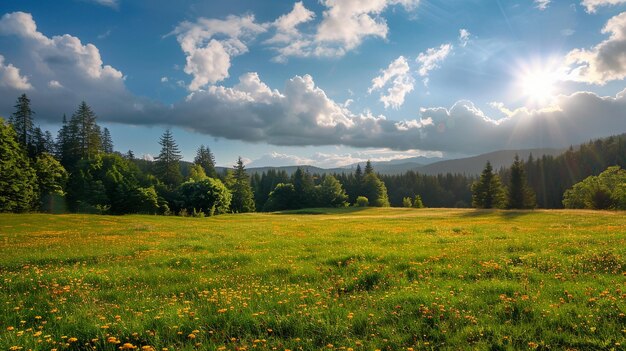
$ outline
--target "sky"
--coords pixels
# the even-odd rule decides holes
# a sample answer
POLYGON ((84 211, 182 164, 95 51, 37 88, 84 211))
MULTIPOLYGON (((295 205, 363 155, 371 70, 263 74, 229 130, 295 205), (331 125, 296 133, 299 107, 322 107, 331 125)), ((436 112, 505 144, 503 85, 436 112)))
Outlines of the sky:
POLYGON ((307 164, 330 168, 344 166, 370 159, 378 162, 419 156, 460 157, 498 150, 548 147, 559 148, 626 131, 626 0, 306 0, 297 2, 282 0, 179 1, 157 0, 7 0, 0 2, 0 116, 11 116, 17 97, 24 92, 30 97, 37 125, 54 132, 58 130, 64 113, 69 118, 83 100, 97 113, 99 124, 110 129, 116 150, 148 158, 159 153, 158 138, 170 127, 186 160, 192 160, 199 145, 209 145, 219 165, 232 166, 240 155, 250 167, 307 164))

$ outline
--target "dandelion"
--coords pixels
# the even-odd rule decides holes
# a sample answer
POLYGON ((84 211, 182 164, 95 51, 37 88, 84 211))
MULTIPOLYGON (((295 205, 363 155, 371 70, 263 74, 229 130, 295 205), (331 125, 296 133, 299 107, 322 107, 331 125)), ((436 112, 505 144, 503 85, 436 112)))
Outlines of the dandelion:
POLYGON ((119 348, 122 350, 132 350, 137 348, 137 347, 130 343, 125 343, 119 348))
POLYGON ((67 341, 70 343, 72 343, 78 341, 78 339, 74 337, 69 337, 67 341))
POLYGON ((192 333, 188 335, 188 338, 191 339, 195 339, 196 337, 196 335, 192 333))

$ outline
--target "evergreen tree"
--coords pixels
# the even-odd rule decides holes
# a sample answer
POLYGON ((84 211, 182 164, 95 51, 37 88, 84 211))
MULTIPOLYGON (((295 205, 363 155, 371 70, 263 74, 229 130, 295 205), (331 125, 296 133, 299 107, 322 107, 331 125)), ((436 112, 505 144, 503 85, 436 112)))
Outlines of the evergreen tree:
POLYGON ((35 202, 37 197, 36 175, 30 164, 25 151, 21 145, 17 141, 16 134, 11 125, 5 124, 4 120, 0 117, 0 212, 22 212, 30 210, 35 202))
POLYGON ((411 198, 409 197, 404 197, 403 200, 403 207, 408 208, 409 208, 413 207, 413 203, 411 198))
POLYGON ((374 172, 373 167, 369 159, 366 163, 365 170, 365 175, 372 174, 374 172))
POLYGON ((535 195, 532 189, 527 184, 523 161, 522 163, 517 155, 516 155, 510 170, 510 180, 508 190, 507 208, 512 209, 531 209, 536 206, 535 195))
POLYGON ((135 156, 132 150, 129 149, 126 154, 125 157, 130 160, 134 160, 135 158, 135 156))
POLYGON ((360 183, 362 182, 363 174, 362 170, 359 163, 358 163, 355 171, 354 176, 357 182, 360 183))
POLYGON ((312 177, 310 173, 303 171, 299 166, 293 176, 293 185, 295 190, 297 201, 296 199, 297 208, 302 208, 313 207, 317 202, 315 191, 315 185, 312 177))
POLYGON ((416 195, 414 200, 413 203, 413 208, 423 208, 425 207, 422 201, 422 199, 420 195, 416 195))
POLYGON ((348 205, 348 197, 340 182, 332 175, 326 175, 322 183, 319 187, 319 202, 321 206, 328 207, 344 207, 348 205))
POLYGON ((503 206, 505 201, 505 195, 499 176, 493 173, 493 169, 490 162, 487 162, 479 180, 472 185, 472 203, 474 207, 487 209, 494 208, 499 208, 503 206))
POLYGON ((113 144, 111 136, 109 131, 108 128, 104 128, 102 134, 101 138, 102 140, 102 151, 105 153, 113 153, 113 144))
POLYGON ((162 147, 159 155, 155 160, 155 172, 157 176, 164 183, 169 186, 176 186, 180 184, 182 180, 182 176, 179 162, 182 158, 182 157, 170 129, 167 129, 161 137, 159 143, 162 147))
POLYGON ((96 123, 97 116, 84 101, 79 106, 78 110, 75 112, 69 122, 68 137, 68 142, 72 145, 69 151, 72 159, 89 159, 94 157, 102 151, 102 143, 100 127, 96 123))
POLYGON ((372 170, 370 173, 366 173, 363 182, 363 188, 362 195, 366 197, 369 201, 370 206, 377 207, 389 207, 390 205, 386 186, 385 185, 372 170))
POLYGON ((236 213, 255 212, 255 207, 254 194, 251 187, 249 178, 245 171, 245 167, 241 158, 239 156, 237 163, 234 167, 233 176, 233 183, 231 189, 232 194, 231 209, 232 212, 236 213))
POLYGON ((17 100, 15 107, 16 111, 12 115, 10 119, 10 123, 15 131, 17 140, 21 147, 28 152, 30 152, 34 128, 33 117, 34 113, 30 107, 30 100, 26 94, 22 94, 17 100))
POLYGON ((215 169, 215 161, 214 156, 211 152, 208 146, 201 145, 198 150, 195 158, 194 163, 201 166, 204 170, 205 174, 210 177, 215 178, 217 177, 217 173, 215 169))

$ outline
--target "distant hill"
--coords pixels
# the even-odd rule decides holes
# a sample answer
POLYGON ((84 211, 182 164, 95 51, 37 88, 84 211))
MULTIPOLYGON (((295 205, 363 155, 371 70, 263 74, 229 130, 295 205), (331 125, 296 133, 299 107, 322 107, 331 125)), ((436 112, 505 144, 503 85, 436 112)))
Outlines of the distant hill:
POLYGON ((542 155, 557 156, 566 151, 566 149, 528 149, 526 150, 501 150, 472 157, 443 161, 420 167, 416 171, 423 174, 433 175, 451 173, 465 174, 469 176, 473 175, 477 175, 481 173, 487 161, 491 162, 494 169, 497 170, 503 167, 510 167, 516 154, 523 160, 527 160, 531 152, 534 158, 541 157, 542 155))

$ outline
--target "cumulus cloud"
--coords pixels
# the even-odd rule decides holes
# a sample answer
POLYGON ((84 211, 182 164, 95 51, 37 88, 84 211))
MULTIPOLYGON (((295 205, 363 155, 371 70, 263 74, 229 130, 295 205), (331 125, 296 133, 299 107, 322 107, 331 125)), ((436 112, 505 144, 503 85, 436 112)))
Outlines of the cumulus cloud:
POLYGON ((536 6, 539 10, 546 10, 551 2, 551 0, 534 0, 534 2, 536 6))
POLYGON ((184 21, 177 26, 171 34, 175 35, 182 49, 187 56, 184 72, 194 77, 188 88, 192 91, 196 91, 207 86, 221 81, 229 77, 229 71, 231 64, 231 58, 246 53, 248 50, 245 41, 255 37, 258 33, 266 32, 265 26, 256 23, 253 15, 244 16, 228 16, 225 20, 200 18, 195 22, 184 21))
POLYGON ((408 62, 402 55, 395 60, 385 69, 381 71, 381 75, 375 77, 372 81, 372 85, 367 92, 371 93, 376 90, 382 89, 390 83, 391 86, 387 89, 387 94, 381 94, 380 100, 386 108, 392 107, 397 109, 403 105, 406 95, 414 89, 414 78, 411 76, 410 69, 408 62))
MULTIPOLYGON (((0 19, 0 36, 9 36, 17 39, 14 50, 7 54, 3 61, 20 62, 19 79, 16 79, 17 68, 11 69, 12 65, 3 65, 5 78, 1 81, 6 82, 6 72, 14 78, 12 88, 6 84, 0 84, 0 105, 5 107, 0 113, 10 113, 17 96, 14 87, 18 87, 31 89, 28 93, 35 107, 39 109, 38 117, 57 122, 64 113, 71 113, 82 100, 88 101, 94 108, 102 113, 117 113, 121 110, 131 111, 134 106, 147 106, 151 103, 130 94, 125 87, 122 72, 108 65, 103 64, 99 49, 91 44, 83 44, 79 38, 67 34, 49 37, 38 31, 37 26, 31 15, 23 12, 15 12, 3 15, 0 19)), ((126 118, 133 116, 125 113, 126 118)))
POLYGON ((626 78, 626 11, 609 20, 603 29, 601 33, 610 34, 609 38, 594 47, 590 50, 582 49, 576 49, 569 52, 566 58, 566 63, 572 68, 568 78, 575 81, 583 82, 602 85, 613 80, 620 80, 626 78))
POLYGON ((278 54, 275 60, 282 62, 286 61, 288 57, 333 57, 342 56, 359 46, 368 37, 386 38, 388 33, 388 26, 381 14, 391 6, 398 5, 410 11, 415 9, 419 5, 419 0, 322 0, 321 4, 326 7, 319 22, 313 32, 299 32, 295 26, 310 21, 314 18, 314 14, 300 3, 296 3, 292 12, 279 18, 274 24, 277 28, 277 34, 267 43, 283 45, 273 45, 278 54))
MULTIPOLYGON (((214 85, 190 93, 187 98, 168 106, 128 93, 121 72, 103 63, 96 47, 68 34, 50 37, 40 33, 30 15, 22 13, 13 13, 0 18, 0 35, 16 36, 16 51, 6 55, 6 62, 20 62, 20 77, 28 77, 33 88, 29 93, 38 119, 58 123, 63 113, 71 114, 81 100, 87 101, 100 117, 100 121, 140 125, 177 126, 216 137, 278 145, 306 146, 313 145, 343 145, 361 148, 384 148, 396 150, 434 150, 465 153, 482 152, 501 148, 560 147, 623 131, 626 114, 626 90, 614 97, 604 97, 584 92, 556 98, 553 108, 539 110, 513 109, 502 119, 491 118, 471 102, 461 101, 448 108, 440 107, 421 110, 417 118, 398 121, 368 112, 353 112, 344 104, 335 101, 307 75, 293 77, 279 90, 269 87, 255 72, 241 75, 238 83, 230 87, 214 85), (64 88, 50 88, 51 81, 56 81, 64 88)), ((0 113, 11 114, 17 93, 11 88, 0 86, 0 113)))
POLYGON ((605 6, 616 5, 625 4, 626 0, 583 0, 581 4, 581 5, 585 7, 587 12, 590 13, 594 13, 596 12, 598 7, 605 6))
POLYGON ((20 70, 11 64, 4 64, 4 57, 0 54, 0 86, 16 90, 28 90, 32 89, 32 86, 29 82, 27 78, 20 75, 20 70))
POLYGON ((459 43, 461 47, 466 47, 470 39, 471 35, 471 33, 466 29, 460 29, 459 32, 459 43))

